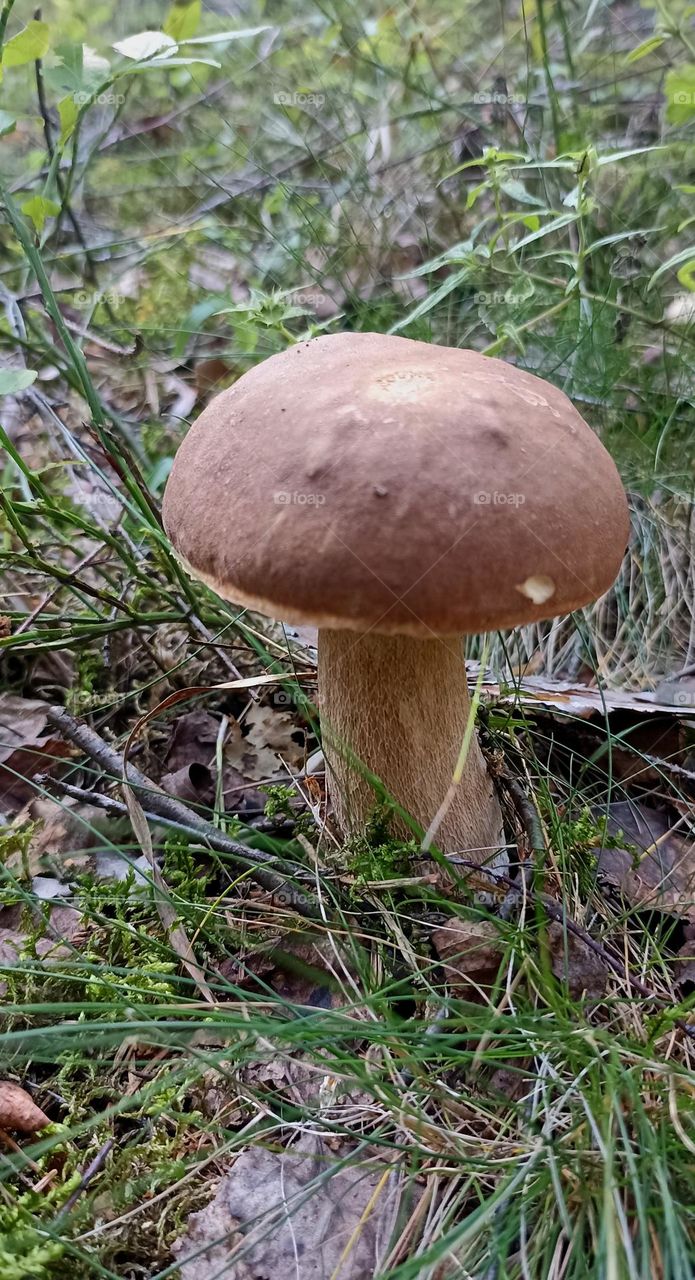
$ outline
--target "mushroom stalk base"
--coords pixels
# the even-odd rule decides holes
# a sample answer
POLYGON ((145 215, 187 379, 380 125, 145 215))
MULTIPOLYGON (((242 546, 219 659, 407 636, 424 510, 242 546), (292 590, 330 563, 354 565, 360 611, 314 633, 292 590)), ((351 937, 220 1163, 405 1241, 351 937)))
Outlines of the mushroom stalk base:
MULTIPOLYGON (((405 637, 320 629, 319 634, 319 690, 324 751, 326 759, 329 793, 337 821, 345 833, 361 833, 377 805, 374 789, 357 762, 380 780, 387 793, 426 831, 449 792, 471 709, 462 644, 459 638, 421 640, 405 637)), ((499 862, 495 855, 503 843, 503 825, 500 807, 475 732, 471 739, 463 774, 433 840, 445 852, 465 852, 476 863, 499 862)), ((414 834, 405 822, 395 814, 391 830, 407 839, 414 834)))

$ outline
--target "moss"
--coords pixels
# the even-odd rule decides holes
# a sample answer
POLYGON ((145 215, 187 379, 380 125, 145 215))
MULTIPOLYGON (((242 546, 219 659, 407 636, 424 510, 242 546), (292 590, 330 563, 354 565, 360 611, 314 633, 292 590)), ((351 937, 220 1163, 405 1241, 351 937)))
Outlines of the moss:
POLYGON ((20 879, 30 880, 29 855, 30 846, 38 825, 33 821, 18 827, 6 827, 0 834, 0 863, 5 872, 0 882, 0 906, 12 906, 26 901, 26 894, 19 884, 20 879), (11 861, 15 868, 22 868, 19 872, 6 869, 11 861))
MULTIPOLYGON (((576 818, 567 818, 555 823, 555 843, 577 873, 581 891, 590 892, 595 882, 598 859, 597 851, 601 848, 631 848, 626 842, 621 830, 613 835, 608 832, 608 820, 606 815, 594 815, 587 805, 576 818)), ((632 848, 633 855, 637 857, 637 851, 632 848)))
POLYGON ((306 810, 297 810, 297 794, 294 788, 282 785, 268 785, 263 788, 268 798, 264 807, 265 816, 271 818, 284 817, 293 823, 296 833, 309 836, 315 831, 315 825, 312 814, 306 810))
POLYGON ((388 805, 380 805, 375 808, 362 835, 351 837, 344 846, 344 854, 348 870, 354 874, 359 883, 397 878, 408 874, 412 859, 417 855, 419 846, 416 840, 404 841, 390 835, 392 811, 388 805))
POLYGON ((0 1274, 4 1280, 41 1280, 61 1274, 55 1267, 65 1255, 66 1247, 61 1240, 48 1238, 44 1223, 50 1222, 63 1207, 70 1196, 80 1186, 81 1176, 77 1171, 61 1179, 41 1192, 29 1190, 17 1196, 12 1204, 0 1203, 0 1274))

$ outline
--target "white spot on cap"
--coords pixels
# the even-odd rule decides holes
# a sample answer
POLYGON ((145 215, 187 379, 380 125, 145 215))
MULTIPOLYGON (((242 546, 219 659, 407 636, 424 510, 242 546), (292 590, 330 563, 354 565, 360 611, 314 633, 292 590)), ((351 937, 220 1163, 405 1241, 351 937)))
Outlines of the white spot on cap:
POLYGON ((515 585, 517 590, 537 605, 543 604, 555 594, 555 582, 547 575, 540 574, 530 576, 523 583, 515 585))

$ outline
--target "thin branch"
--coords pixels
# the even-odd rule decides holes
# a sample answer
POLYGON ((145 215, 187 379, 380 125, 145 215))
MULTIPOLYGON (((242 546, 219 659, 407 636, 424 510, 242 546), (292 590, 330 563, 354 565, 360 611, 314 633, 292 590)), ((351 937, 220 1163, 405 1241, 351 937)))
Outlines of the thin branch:
MULTIPOLYGON (((287 877, 307 883, 311 875, 305 868, 260 850, 253 850, 225 835, 183 803, 159 790, 154 783, 130 763, 126 769, 126 777, 130 786, 147 794, 146 803, 149 817, 177 824, 189 833, 195 835, 210 848, 226 854, 250 869, 250 877, 270 892, 287 891, 287 877)), ((123 777, 122 757, 93 730, 77 720, 61 706, 47 707, 47 719, 67 739, 76 745, 103 769, 118 779, 123 777)), ((320 916, 318 903, 306 892, 292 894, 298 913, 312 918, 320 916)))
POLYGON ((80 1182, 63 1207, 58 1217, 58 1221, 70 1213, 80 1196, 103 1166, 115 1143, 115 1138, 110 1138, 102 1147, 82 1175, 80 1182))

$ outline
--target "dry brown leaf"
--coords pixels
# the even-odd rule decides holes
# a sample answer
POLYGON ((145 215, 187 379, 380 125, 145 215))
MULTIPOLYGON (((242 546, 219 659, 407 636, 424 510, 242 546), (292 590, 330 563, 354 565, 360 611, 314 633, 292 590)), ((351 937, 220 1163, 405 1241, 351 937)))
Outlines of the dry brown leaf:
POLYGON ((677 954, 677 958, 674 967, 674 975, 684 997, 690 995, 695 988, 695 924, 687 923, 684 929, 684 941, 677 954))
POLYGON ((73 749, 49 725, 46 713, 48 707, 42 702, 4 693, 0 697, 0 810, 6 812, 24 802, 34 792, 30 780, 36 772, 45 772, 56 760, 69 756, 73 749))
POLYGON ((163 791, 189 805, 200 805, 209 807, 213 805, 215 797, 215 782, 214 775, 207 766, 196 762, 192 763, 173 772, 163 775, 159 782, 163 791))
POLYGON ((214 766, 217 738, 219 730, 219 720, 205 711, 197 710, 180 715, 175 722, 166 756, 166 766, 169 773, 175 773, 195 763, 203 765, 210 769, 214 766))
MULTIPOLYGON (((26 942, 27 935, 12 929, 0 928, 0 968, 14 965, 22 951, 26 942)), ((7 984, 3 982, 0 987, 3 994, 7 984)))
POLYGON ((341 1165, 341 1160, 320 1136, 304 1134, 294 1146, 276 1154, 256 1146, 239 1156, 207 1208, 191 1216, 186 1234, 173 1246, 183 1280, 322 1280, 337 1274, 341 1280, 369 1280, 387 1259, 399 1209, 408 1188, 398 1170, 381 1162, 341 1165))
POLYGON ((192 1106, 201 1111, 206 1118, 212 1119, 228 1128, 239 1123, 243 1115, 243 1108, 240 1102, 237 1082, 222 1071, 215 1068, 209 1068, 200 1076, 191 1089, 190 1097, 192 1106))
POLYGON ((48 921, 44 921, 43 912, 39 909, 31 910, 32 918, 37 926, 41 924, 44 930, 43 935, 37 938, 35 929, 29 934, 20 930, 21 918, 26 909, 23 903, 18 914, 14 915, 14 908, 4 908, 0 913, 0 995, 4 995, 8 985, 2 978, 3 969, 15 970, 26 958, 33 962, 33 956, 46 965, 70 958, 84 943, 89 935, 89 924, 74 907, 59 905, 51 906, 48 921), (27 949, 27 944, 30 936, 33 940, 27 949))
MULTIPOLYGON (((691 700, 684 694, 682 685, 664 682, 655 692, 617 689, 605 690, 574 682, 556 679, 546 675, 536 676, 525 674, 516 679, 512 693, 501 687, 487 671, 482 688, 482 698, 503 702, 510 701, 531 708, 535 705, 576 717, 605 716, 606 711, 633 711, 641 714, 674 713, 687 718, 695 717, 695 697, 691 700)), ((466 664, 470 684, 475 682, 481 664, 468 660, 466 664)))
POLYGON ((599 955, 580 937, 565 930, 561 922, 555 921, 548 926, 547 935, 552 969, 554 974, 568 989, 570 995, 574 1000, 584 996, 594 999, 605 994, 609 970, 599 955))
POLYGON ((85 871, 91 866, 91 851, 99 841, 98 830, 93 829, 103 823, 103 811, 92 805, 79 803, 69 798, 60 801, 34 796, 15 817, 15 825, 27 822, 37 823, 26 851, 11 853, 6 862, 6 867, 19 877, 31 877, 53 873, 60 875, 85 871))
POLYGON ((287 777, 281 765, 283 761, 293 769, 297 769, 304 758, 304 744, 295 740, 298 730, 297 723, 290 713, 255 703, 244 720, 248 731, 242 742, 244 749, 243 762, 239 767, 244 776, 252 780, 260 780, 280 773, 287 777))
POLYGON ((313 1008, 338 1008, 344 1003, 334 971, 340 972, 342 966, 347 967, 349 958, 346 954, 340 962, 328 939, 312 935, 292 932, 266 938, 255 949, 237 957, 227 957, 219 966, 220 974, 236 986, 258 988, 259 982, 266 988, 270 986, 286 1003, 313 1008))
POLYGON ((503 950, 498 929, 491 922, 470 920, 458 917, 448 924, 434 930, 432 940, 435 951, 443 963, 448 983, 457 996, 476 1001, 482 1000, 481 989, 489 992, 497 979, 503 956, 503 950))
MULTIPOLYGON (((176 721, 166 759, 169 771, 159 780, 162 789, 184 802, 211 807, 215 802, 216 780, 216 752, 220 721, 206 712, 195 711, 183 715, 176 721)), ((250 748, 236 721, 230 721, 226 731, 225 765, 223 769, 222 788, 226 811, 243 814, 247 810, 262 811, 267 797, 251 786, 242 772, 228 761, 232 758, 255 762, 255 751, 250 748)))
POLYGON ((45 1128, 50 1122, 49 1117, 35 1104, 30 1096, 22 1087, 11 1081, 0 1081, 0 1128, 30 1134, 45 1128))
POLYGON ((637 854, 622 848, 601 848, 596 850, 598 875, 601 880, 620 889, 629 902, 635 906, 671 912, 684 917, 695 918, 695 843, 672 830, 673 824, 665 814, 637 802, 621 801, 610 805, 607 827, 608 833, 619 838, 621 832, 626 842, 636 847, 637 854))

